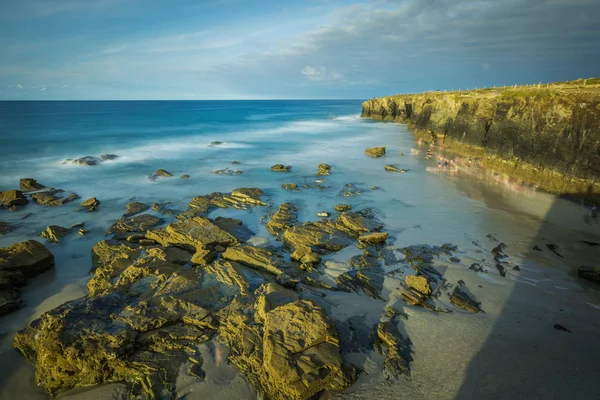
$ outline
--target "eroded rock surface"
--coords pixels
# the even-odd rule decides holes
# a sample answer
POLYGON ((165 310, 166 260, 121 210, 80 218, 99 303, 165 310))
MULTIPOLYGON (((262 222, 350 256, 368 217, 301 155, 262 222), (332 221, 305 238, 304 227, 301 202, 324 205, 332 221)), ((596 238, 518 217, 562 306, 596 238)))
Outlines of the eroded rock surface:
POLYGON ((107 232, 110 233, 141 233, 153 228, 165 222, 164 220, 149 214, 141 214, 130 218, 122 218, 114 222, 109 228, 107 232))
POLYGON ((21 206, 29 203, 29 201, 23 194, 22 190, 9 190, 5 191, 0 191, 0 205, 3 205, 7 207, 21 206))
POLYGON ((374 148, 369 148, 365 149, 365 154, 375 158, 381 157, 385 155, 386 153, 386 147, 372 147, 374 148))
POLYGON ((69 202, 79 199, 79 195, 73 192, 66 192, 61 189, 50 189, 50 190, 38 192, 31 194, 31 198, 36 202, 41 205, 50 206, 61 206, 69 202))
POLYGON ((35 179, 31 178, 24 178, 20 179, 20 189, 24 192, 36 191, 39 190, 44 189, 47 187, 42 184, 36 181, 35 179))

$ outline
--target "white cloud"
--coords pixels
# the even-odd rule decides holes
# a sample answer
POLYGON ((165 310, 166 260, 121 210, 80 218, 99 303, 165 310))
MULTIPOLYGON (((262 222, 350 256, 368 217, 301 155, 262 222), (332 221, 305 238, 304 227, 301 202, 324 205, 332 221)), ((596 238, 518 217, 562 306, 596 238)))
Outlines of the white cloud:
POLYGON ((328 71, 324 66, 318 67, 314 67, 307 65, 301 71, 302 74, 306 76, 306 78, 312 82, 327 82, 340 81, 344 79, 344 76, 340 73, 336 71, 328 71))

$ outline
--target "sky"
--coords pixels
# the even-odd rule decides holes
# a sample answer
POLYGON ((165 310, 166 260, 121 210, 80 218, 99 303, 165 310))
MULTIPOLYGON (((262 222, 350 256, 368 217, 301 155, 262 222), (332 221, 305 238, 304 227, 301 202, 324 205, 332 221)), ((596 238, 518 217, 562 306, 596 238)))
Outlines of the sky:
POLYGON ((0 0, 0 100, 225 99, 363 99, 392 94, 570 80, 600 75, 600 0, 191 0, 0 0))

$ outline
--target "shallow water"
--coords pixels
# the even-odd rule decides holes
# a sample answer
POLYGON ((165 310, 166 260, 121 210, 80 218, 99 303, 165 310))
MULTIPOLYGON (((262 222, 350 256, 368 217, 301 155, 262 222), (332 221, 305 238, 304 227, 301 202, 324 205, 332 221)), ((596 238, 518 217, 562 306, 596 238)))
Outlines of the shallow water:
MULTIPOLYGON (((193 196, 242 187, 259 187, 265 191, 270 207, 240 210, 217 210, 210 214, 238 217, 257 235, 253 240, 266 245, 272 240, 260 219, 285 201, 293 201, 299 206, 301 220, 316 220, 318 211, 333 211, 334 204, 349 203, 356 209, 372 207, 390 232, 390 249, 416 244, 440 245, 449 242, 459 247, 460 264, 440 263, 448 279, 465 280, 488 314, 475 316, 460 313, 444 318, 415 308, 404 310, 412 316, 404 325, 416 348, 412 383, 406 383, 406 398, 424 397, 453 398, 467 377, 467 363, 483 345, 514 299, 538 295, 555 302, 567 292, 582 319, 597 317, 600 300, 594 287, 574 279, 577 265, 596 262, 600 250, 581 241, 599 241, 600 228, 586 208, 487 174, 464 162, 456 171, 438 167, 436 160, 444 151, 435 147, 433 160, 425 160, 427 148, 417 143, 405 126, 359 119, 360 101, 221 101, 207 102, 0 102, 0 190, 17 188, 20 177, 32 177, 47 186, 77 192, 83 200, 94 195, 102 202, 96 213, 78 212, 78 201, 54 209, 31 204, 16 212, 0 211, 0 220, 18 226, 15 231, 0 237, 0 247, 34 238, 50 224, 69 226, 83 221, 90 233, 82 237, 73 234, 59 243, 44 243, 56 256, 56 268, 30 281, 23 291, 25 307, 0 319, 0 399, 46 397, 32 382, 32 369, 11 347, 12 334, 28 322, 63 302, 84 295, 91 261, 90 249, 104 234, 111 222, 123 215, 128 201, 170 202, 168 207, 182 211, 193 196), (511 260, 521 265, 521 272, 512 272, 503 279, 492 268, 486 275, 468 270, 469 263, 481 260, 495 244, 488 234, 507 244, 511 260), (105 154, 117 154, 120 158, 91 167, 63 164, 64 159, 105 154), (446 352, 437 339, 444 337, 460 348, 460 337, 470 337, 471 344, 458 359, 453 355, 435 356, 446 352), (326 179, 325 189, 282 190, 281 183, 315 186, 315 179, 326 179), (387 155, 376 160, 363 155, 365 147, 387 146, 387 155), (549 251, 531 252, 534 245, 544 246, 549 243, 558 244, 565 258, 561 259, 549 251), (421 388, 419 381, 436 377, 445 389, 438 392, 421 388), (314 177, 319 163, 325 162, 334 167, 329 177, 314 177), (361 194, 346 198, 338 195, 347 183, 355 184, 361 194), (159 167, 176 175, 171 178, 147 179, 159 167), (210 171, 226 168, 244 170, 242 175, 216 175, 210 171), (293 166, 291 173, 271 172, 270 166, 279 163, 293 166), (384 172, 386 163, 410 170, 406 173, 384 172), (442 318, 445 323, 434 334, 431 330, 442 318), (460 370, 454 375, 445 369, 453 365, 460 370), (180 174, 190 174, 190 179, 180 179, 180 174), (221 145, 210 146, 212 141, 222 141, 221 145)), ((234 369, 222 363, 222 355, 212 361, 221 363, 207 381, 190 390, 191 381, 183 379, 180 385, 189 398, 204 398, 217 387, 229 389, 229 395, 247 399, 256 395, 234 369)), ((376 322, 385 304, 346 294, 328 295, 329 311, 340 321, 363 307, 362 312, 376 322)), ((357 355, 372 374, 364 377, 344 395, 354 398, 391 397, 375 373, 379 359, 373 355, 357 355)), ((333 262, 324 271, 334 277, 346 268, 348 258, 361 251, 353 247, 324 258, 333 262)), ((397 281, 386 280, 386 297, 392 302, 397 281)), ((542 313, 544 306, 537 307, 532 313, 542 313)))

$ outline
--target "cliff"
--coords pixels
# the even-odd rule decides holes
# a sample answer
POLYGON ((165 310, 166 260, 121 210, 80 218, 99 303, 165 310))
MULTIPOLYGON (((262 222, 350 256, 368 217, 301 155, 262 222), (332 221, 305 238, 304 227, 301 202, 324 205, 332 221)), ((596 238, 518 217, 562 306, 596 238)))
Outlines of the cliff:
POLYGON ((417 137, 430 142, 434 142, 456 152, 480 157, 483 166, 503 172, 556 194, 579 194, 595 201, 600 200, 600 79, 588 79, 554 84, 510 87, 454 92, 428 92, 420 94, 400 95, 371 99, 362 104, 362 117, 407 123, 417 137))

